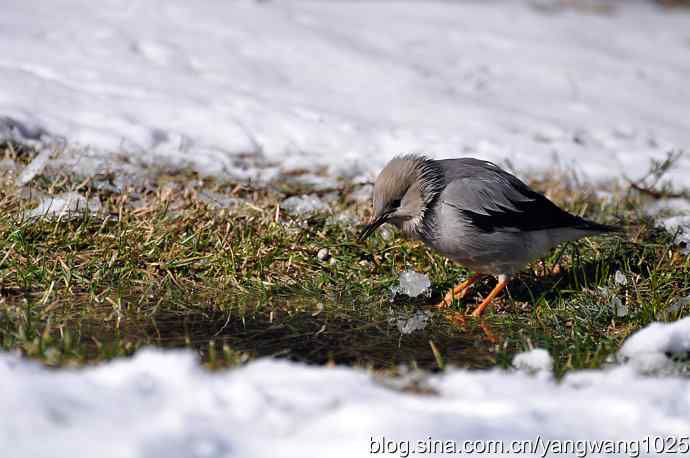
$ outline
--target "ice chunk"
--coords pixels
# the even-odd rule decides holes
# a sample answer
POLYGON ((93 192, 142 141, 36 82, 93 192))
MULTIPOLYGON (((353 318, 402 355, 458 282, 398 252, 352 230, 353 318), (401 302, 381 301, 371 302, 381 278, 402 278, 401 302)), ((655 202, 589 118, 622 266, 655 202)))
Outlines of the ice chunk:
POLYGON ((392 297, 394 297, 399 294, 403 294, 413 298, 423 295, 427 297, 431 296, 431 283, 429 277, 425 274, 420 273, 410 270, 401 273, 399 277, 399 285, 391 287, 392 297))
POLYGON ((601 189, 593 191, 596 198, 601 200, 604 202, 609 203, 613 202, 616 197, 615 194, 610 191, 601 189))
POLYGON ((627 339, 618 354, 623 361, 630 363, 633 367, 642 372, 655 372, 667 370, 673 368, 673 359, 687 359, 690 353, 690 316, 676 322, 668 323, 656 322, 637 332, 627 339))
POLYGON ((620 285, 625 285, 627 284, 627 280, 624 274, 619 270, 618 269, 615 273, 614 278, 615 282, 620 285))
POLYGON ((657 319, 662 320, 671 318, 673 314, 676 314, 689 304, 690 304, 690 296, 685 296, 687 297, 682 297, 673 302, 671 305, 664 309, 657 311, 656 316, 657 319))
POLYGON ((54 218, 74 216, 86 212, 96 215, 101 209, 101 203, 97 196, 87 200, 87 198, 76 192, 68 192, 53 196, 47 196, 43 198, 37 207, 25 213, 25 217, 30 219, 43 218, 54 218))
POLYGON ((661 221, 662 226, 669 232, 674 235, 676 235, 676 242, 683 245, 682 252, 684 254, 690 254, 690 216, 686 215, 681 216, 676 216, 662 220, 661 221))
POLYGON ((611 295, 611 290, 607 287, 597 287, 597 289, 600 295, 604 296, 608 296, 607 297, 611 295))
POLYGON ((642 208, 646 213, 652 216, 656 216, 666 212, 666 216, 677 215, 690 213, 690 200, 683 198, 666 198, 662 199, 657 199, 642 208))
POLYGON ((246 202, 244 199, 225 195, 217 192, 209 191, 200 191, 197 195, 198 199, 203 202, 209 207, 217 209, 232 209, 240 206, 246 202))
POLYGON ((297 215, 304 216, 319 212, 327 211, 330 207, 325 203, 316 195, 303 195, 301 196, 293 196, 286 199, 281 203, 281 208, 292 214, 297 215))
POLYGON ((540 373, 551 374, 553 367, 553 361, 547 350, 537 348, 529 351, 517 354, 513 359, 512 364, 516 369, 530 373, 540 373))
POLYGON ((401 334, 406 335, 410 334, 418 330, 423 330, 427 325, 432 313, 428 311, 417 311, 411 317, 401 316, 395 317, 393 320, 401 334))
POLYGON ((690 304, 690 296, 688 296, 679 299, 672 304, 667 310, 668 312, 673 313, 674 313, 680 310, 685 306, 689 304, 690 304))
POLYGON ((622 301, 618 296, 613 296, 609 305, 610 309, 615 313, 617 317, 621 318, 627 316, 629 312, 629 307, 625 304, 622 301))
POLYGON ((392 239, 394 234, 389 225, 383 225, 379 230, 382 239, 386 241, 392 239))
POLYGON ((91 182, 92 187, 98 190, 114 193, 121 193, 125 192, 126 187, 132 184, 133 178, 124 173, 119 173, 118 175, 101 178, 96 176, 91 182))
POLYGON ((330 189, 337 188, 338 182, 336 178, 330 175, 324 176, 312 174, 306 174, 292 177, 292 181, 303 184, 307 185, 315 190, 325 190, 330 189))
POLYGON ((358 218, 351 212, 346 210, 347 211, 339 211, 337 212, 326 220, 326 225, 346 226, 350 226, 354 227, 358 222, 358 218))
POLYGON ((0 173, 5 172, 16 173, 17 167, 17 166, 16 162, 11 159, 3 159, 1 160, 0 161, 0 173))
POLYGON ((22 187, 32 181, 35 176, 41 173, 49 161, 52 151, 50 147, 44 147, 38 154, 24 169, 17 179, 17 183, 22 187))
POLYGON ((368 202, 372 199, 373 191, 373 185, 367 184, 358 188, 351 193, 350 196, 351 199, 357 202, 368 202))
POLYGON ((340 198, 340 192, 336 191, 332 191, 325 194, 321 197, 322 201, 329 205, 337 202, 340 198))
POLYGON ((615 293, 611 288, 607 287, 598 287, 598 292, 600 296, 604 299, 609 301, 608 306, 611 311, 616 314, 617 317, 625 317, 629 312, 629 308, 615 293))

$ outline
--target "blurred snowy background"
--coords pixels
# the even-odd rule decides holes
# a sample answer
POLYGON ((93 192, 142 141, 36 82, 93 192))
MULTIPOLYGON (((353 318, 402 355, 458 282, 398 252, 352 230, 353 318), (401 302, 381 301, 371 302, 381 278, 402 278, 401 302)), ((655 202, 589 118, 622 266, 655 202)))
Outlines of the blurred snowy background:
MULTIPOLYGON (((424 2, 233 1, 25 0, 4 2, 0 19, 0 136, 49 142, 62 139, 70 146, 65 165, 85 174, 124 166, 123 155, 140 166, 189 167, 209 176, 270 178, 285 170, 325 167, 343 176, 371 175, 396 153, 423 152, 435 157, 476 156, 503 163, 508 158, 516 171, 544 170, 558 163, 594 180, 642 175, 651 159, 663 157, 668 150, 690 146, 690 15, 687 8, 663 8, 651 1, 468 1, 424 2)), ((690 159, 682 158, 674 172, 677 178, 690 175, 690 159)))

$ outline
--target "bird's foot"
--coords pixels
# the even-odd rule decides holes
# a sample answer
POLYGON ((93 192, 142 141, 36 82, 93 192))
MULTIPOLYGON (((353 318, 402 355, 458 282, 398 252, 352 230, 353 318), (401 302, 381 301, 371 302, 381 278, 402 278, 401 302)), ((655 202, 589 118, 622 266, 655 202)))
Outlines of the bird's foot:
POLYGON ((454 290, 449 290, 446 294, 441 302, 435 304, 435 307, 439 309, 445 309, 449 307, 455 299, 462 299, 466 294, 467 289, 466 289, 456 294, 454 290))
POLYGON ((490 293, 474 310, 471 315, 478 319, 486 308, 503 289, 507 286, 508 282, 508 278, 500 278, 498 283, 490 293))
POLYGON ((479 274, 474 274, 448 291, 441 302, 435 305, 435 307, 440 309, 444 309, 450 306, 455 299, 460 299, 464 298, 468 291, 471 285, 477 281, 483 275, 479 274))

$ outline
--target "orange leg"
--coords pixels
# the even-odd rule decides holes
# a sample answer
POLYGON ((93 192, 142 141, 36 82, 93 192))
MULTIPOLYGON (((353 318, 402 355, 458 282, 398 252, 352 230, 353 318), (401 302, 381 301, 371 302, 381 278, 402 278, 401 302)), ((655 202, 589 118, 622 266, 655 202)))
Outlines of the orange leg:
POLYGON ((466 293, 470 286, 483 276, 478 273, 473 275, 472 275, 462 282, 457 285, 452 289, 448 291, 443 300, 439 304, 435 304, 437 308, 445 308, 449 306, 455 298, 461 299, 466 293))
POLYGON ((473 317, 479 317, 487 306, 491 303, 496 296, 507 286, 508 282, 508 278, 499 279, 499 282, 490 293, 475 309, 472 314, 473 317))

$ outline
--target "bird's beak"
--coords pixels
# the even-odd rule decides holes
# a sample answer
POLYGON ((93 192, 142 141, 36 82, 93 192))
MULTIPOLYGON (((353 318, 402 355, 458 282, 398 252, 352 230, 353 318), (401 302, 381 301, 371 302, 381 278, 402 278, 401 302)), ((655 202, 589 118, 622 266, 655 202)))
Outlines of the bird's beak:
POLYGON ((372 218, 360 234, 358 240, 362 241, 369 237, 376 229, 387 221, 390 213, 385 213, 380 216, 372 218))

